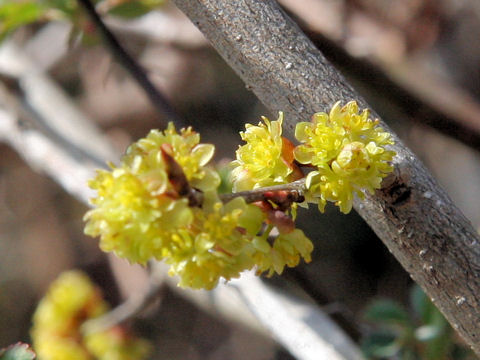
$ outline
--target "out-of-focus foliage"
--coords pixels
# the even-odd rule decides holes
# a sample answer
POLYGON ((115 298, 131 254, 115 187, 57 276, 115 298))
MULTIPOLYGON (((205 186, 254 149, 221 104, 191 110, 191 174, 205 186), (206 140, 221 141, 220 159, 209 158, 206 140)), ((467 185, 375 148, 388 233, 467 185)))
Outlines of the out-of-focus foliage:
POLYGON ((21 2, 17 1, 1 0, 0 3, 0 40, 1 40, 12 31, 21 26, 32 23, 39 20, 44 16, 45 8, 41 3, 34 1, 29 1, 21 2))
MULTIPOLYGON (((19 27, 37 22, 42 22, 56 20, 65 20, 70 21, 73 25, 71 38, 75 38, 78 35, 85 34, 88 42, 88 37, 92 35, 92 28, 89 22, 84 15, 76 0, 0 0, 0 41, 19 27)), ((157 7, 165 3, 165 0, 105 0, 92 2, 99 5, 102 13, 125 18, 133 18, 141 16, 147 13, 157 7)))
POLYGON ((108 12, 111 15, 117 16, 125 18, 133 18, 138 17, 144 15, 155 8, 165 3, 167 0, 119 0, 111 0, 106 2, 110 4, 108 12))
POLYGON ((28 344, 20 343, 12 345, 5 349, 0 349, 0 360, 33 360, 37 357, 34 352, 28 344))
POLYGON ((374 330, 362 340, 362 348, 366 356, 370 359, 435 360, 443 360, 452 359, 459 360, 474 359, 474 354, 461 344, 454 331, 440 312, 416 284, 411 291, 409 311, 394 301, 384 299, 375 301, 364 311, 364 318, 374 325, 374 330))

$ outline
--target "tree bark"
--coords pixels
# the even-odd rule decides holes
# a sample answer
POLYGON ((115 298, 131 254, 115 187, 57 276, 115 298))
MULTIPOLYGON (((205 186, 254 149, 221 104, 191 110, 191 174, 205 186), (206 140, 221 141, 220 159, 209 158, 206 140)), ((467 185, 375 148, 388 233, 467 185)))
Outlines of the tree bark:
MULTIPOLYGON (((411 151, 394 135, 396 143, 393 147, 397 154, 394 161, 395 169, 394 175, 384 180, 383 188, 362 202, 356 201, 355 208, 373 229, 412 277, 427 293, 436 305, 476 353, 480 353, 480 239, 476 231, 411 151)), ((286 116, 286 134, 292 137, 296 121, 308 121, 313 112, 326 111, 339 99, 344 103, 356 99, 361 107, 367 107, 366 103, 331 65, 273 0, 174 0, 175 4, 184 12, 205 35, 221 55, 265 105, 273 112, 284 111, 286 116)))

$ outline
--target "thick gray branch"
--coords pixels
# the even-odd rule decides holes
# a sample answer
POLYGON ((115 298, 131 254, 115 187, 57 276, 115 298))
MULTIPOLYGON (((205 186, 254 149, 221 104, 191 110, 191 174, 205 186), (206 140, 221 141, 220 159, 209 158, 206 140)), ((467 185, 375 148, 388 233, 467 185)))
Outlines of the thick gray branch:
MULTIPOLYGON (((404 267, 429 295, 451 323, 479 355, 480 353, 480 241, 477 233, 420 162, 400 141, 396 138, 395 176, 384 182, 384 188, 355 207, 404 267)), ((358 95, 286 15, 274 0, 173 0, 176 5, 198 26, 217 50, 266 106, 274 113, 281 109, 286 115, 287 135, 291 136, 296 122, 307 120, 314 112, 328 110, 337 100, 348 101, 356 98, 362 106, 367 106, 366 102, 358 95)))

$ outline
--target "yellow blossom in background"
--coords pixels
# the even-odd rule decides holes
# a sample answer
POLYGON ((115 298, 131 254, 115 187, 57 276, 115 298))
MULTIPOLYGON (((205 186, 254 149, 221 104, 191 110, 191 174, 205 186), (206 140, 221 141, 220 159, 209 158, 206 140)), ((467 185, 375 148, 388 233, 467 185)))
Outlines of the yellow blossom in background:
POLYGON ((307 200, 317 202, 320 210, 323 211, 327 201, 334 202, 343 213, 348 213, 352 207, 354 193, 364 199, 364 190, 372 193, 381 186, 381 180, 394 169, 390 163, 395 155, 395 151, 387 150, 385 146, 394 144, 390 134, 378 126, 379 121, 370 119, 368 110, 358 113, 358 105, 354 100, 342 107, 338 101, 332 108, 329 114, 323 113, 314 114, 311 122, 299 122, 296 127, 295 136, 302 144, 294 150, 295 159, 300 163, 313 165, 316 169, 308 174, 306 180, 307 194, 307 200))
POLYGON ((99 291, 90 281, 86 275, 79 271, 69 271, 62 274, 50 287, 46 295, 40 302, 35 312, 33 320, 35 325, 32 334, 35 333, 35 329, 40 328, 42 329, 47 328, 58 334, 67 334, 81 325, 80 322, 87 318, 97 317, 106 311, 107 305, 103 300, 99 291), (79 314, 83 314, 83 318, 78 317, 79 314))
POLYGON ((291 153, 293 146, 288 140, 282 137, 282 133, 283 113, 280 111, 278 120, 274 121, 270 121, 266 117, 262 117, 263 121, 256 126, 250 124, 246 124, 246 131, 240 133, 242 138, 246 143, 236 151, 236 160, 231 163, 233 169, 231 175, 234 192, 247 190, 274 185, 284 184, 297 179, 296 167, 293 163, 293 157, 291 153))
POLYGON ((145 359, 150 349, 150 344, 143 340, 134 337, 122 328, 117 326, 107 331, 96 333, 86 335, 84 339, 85 346, 95 359, 104 360, 130 360, 145 359))
POLYGON ((93 360, 128 359, 135 360, 144 359, 148 352, 149 346, 145 341, 134 338, 118 327, 112 328, 103 332, 90 334, 86 339, 79 330, 84 321, 100 316, 108 310, 108 306, 103 300, 99 289, 93 285, 85 274, 79 271, 69 271, 62 274, 51 285, 46 295, 40 302, 33 316, 33 326, 31 330, 33 345, 39 360, 93 360))
POLYGON ((37 355, 37 360, 92 360, 91 356, 85 348, 74 338, 62 337, 48 333, 44 334, 37 331, 37 335, 32 335, 33 343, 33 347, 37 355))

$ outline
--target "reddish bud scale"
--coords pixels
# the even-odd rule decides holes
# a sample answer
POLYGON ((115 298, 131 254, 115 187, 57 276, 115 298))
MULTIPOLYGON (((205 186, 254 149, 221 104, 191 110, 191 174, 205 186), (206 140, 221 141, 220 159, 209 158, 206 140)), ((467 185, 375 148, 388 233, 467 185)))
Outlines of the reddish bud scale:
POLYGON ((285 234, 292 232, 295 228, 295 225, 293 219, 285 213, 285 211, 275 207, 268 201, 260 201, 253 203, 253 204, 260 208, 266 215, 267 218, 265 223, 273 225, 277 228, 280 233, 285 234))
POLYGON ((279 190, 277 191, 268 191, 263 194, 264 199, 271 202, 275 204, 279 210, 286 211, 291 208, 293 203, 303 202, 305 199, 302 193, 298 191, 294 190, 279 190))

